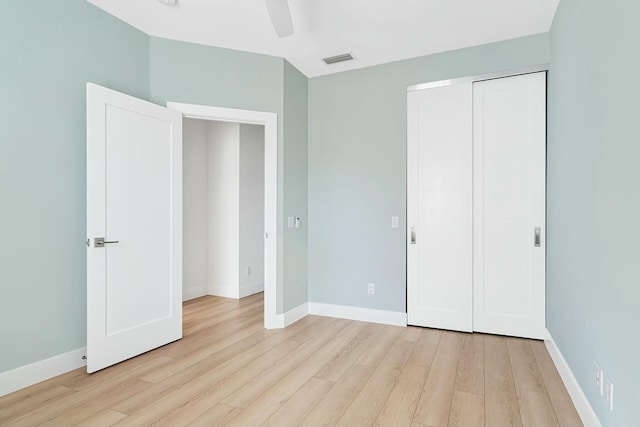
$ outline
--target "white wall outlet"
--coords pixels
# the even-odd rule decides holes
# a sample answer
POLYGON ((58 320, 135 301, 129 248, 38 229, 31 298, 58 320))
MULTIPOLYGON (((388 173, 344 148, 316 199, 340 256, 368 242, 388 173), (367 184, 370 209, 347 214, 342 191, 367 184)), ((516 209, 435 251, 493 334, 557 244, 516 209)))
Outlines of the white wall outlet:
POLYGON ((369 283, 368 286, 368 294, 370 295, 374 295, 375 293, 375 284, 371 283, 369 283))
POLYGON ((287 224, 288 224, 287 227, 290 228, 294 228, 294 223, 295 225, 294 218, 295 217, 288 217, 287 220, 288 221, 287 224))
POLYGON ((594 383, 598 391, 599 391, 600 395, 603 395, 603 380, 604 374, 602 370, 597 363, 594 362, 594 383))
POLYGON ((610 378, 606 377, 604 381, 605 383, 606 393, 606 397, 608 405, 610 411, 613 411, 614 386, 610 378))
POLYGON ((394 228, 398 228, 399 226, 399 217, 395 216, 391 218, 391 227, 394 228))

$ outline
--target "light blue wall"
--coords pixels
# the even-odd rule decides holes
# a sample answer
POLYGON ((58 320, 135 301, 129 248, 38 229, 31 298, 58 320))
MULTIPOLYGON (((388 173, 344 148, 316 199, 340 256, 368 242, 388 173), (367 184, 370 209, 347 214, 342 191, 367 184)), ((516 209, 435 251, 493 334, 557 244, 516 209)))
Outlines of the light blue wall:
POLYGON ((86 342, 86 249, 84 241, 86 232, 85 159, 85 83, 90 81, 144 98, 148 96, 148 37, 82 0, 31 0, 27 1, 3 2, 0 14, 0 93, 2 97, 0 112, 3 135, 0 141, 0 285, 0 372, 82 347, 86 342))
POLYGON ((307 193, 308 189, 307 168, 308 109, 308 79, 288 62, 284 60, 284 135, 285 145, 283 155, 283 162, 286 166, 284 172, 286 178, 284 184, 284 217, 299 216, 302 221, 302 227, 298 229, 284 228, 284 313, 308 301, 307 270, 307 240, 308 200, 307 193))
POLYGON ((309 84, 309 232, 309 300, 315 302, 406 312, 406 254, 405 245, 406 191, 406 87, 425 82, 486 73, 549 62, 548 35, 542 34, 508 41, 453 51, 310 79, 309 84), (391 229, 391 216, 400 217, 400 228, 391 229), (376 284, 376 295, 367 295, 368 282, 376 284))
POLYGON ((548 328, 601 421, 607 426, 638 426, 640 402, 640 370, 638 366, 640 347, 638 332, 640 304, 640 200, 638 193, 640 180, 638 126, 640 114, 640 56, 638 49, 640 38, 640 2, 629 0, 606 2, 591 0, 562 0, 551 31, 551 69, 549 73, 548 178, 547 322, 548 328), (605 398, 599 395, 592 382, 594 360, 615 383, 614 412, 607 411, 605 398))

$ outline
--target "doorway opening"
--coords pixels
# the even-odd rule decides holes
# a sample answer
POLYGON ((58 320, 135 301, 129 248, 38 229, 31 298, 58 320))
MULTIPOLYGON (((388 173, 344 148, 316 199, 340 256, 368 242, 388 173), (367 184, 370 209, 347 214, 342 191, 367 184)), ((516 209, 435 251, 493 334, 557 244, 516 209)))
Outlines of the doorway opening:
POLYGON ((230 298, 241 298, 264 291, 264 326, 268 329, 282 327, 281 316, 276 315, 276 237, 277 193, 277 115, 273 113, 177 103, 167 103, 168 108, 182 112, 183 119, 183 301, 208 294, 230 298))
POLYGON ((238 299, 262 292, 264 288, 264 125, 258 125, 185 118, 183 122, 183 302, 207 295, 238 299))

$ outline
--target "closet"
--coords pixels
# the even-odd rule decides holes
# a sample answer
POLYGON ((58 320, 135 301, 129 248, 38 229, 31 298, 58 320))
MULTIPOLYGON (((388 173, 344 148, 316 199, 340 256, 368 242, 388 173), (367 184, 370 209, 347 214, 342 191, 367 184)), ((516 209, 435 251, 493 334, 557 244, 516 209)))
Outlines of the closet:
POLYGON ((487 80, 461 82, 457 84, 419 86, 408 92, 407 211, 407 301, 408 323, 413 325, 470 332, 471 331, 541 339, 545 337, 545 213, 546 109, 546 73, 539 72, 487 80))

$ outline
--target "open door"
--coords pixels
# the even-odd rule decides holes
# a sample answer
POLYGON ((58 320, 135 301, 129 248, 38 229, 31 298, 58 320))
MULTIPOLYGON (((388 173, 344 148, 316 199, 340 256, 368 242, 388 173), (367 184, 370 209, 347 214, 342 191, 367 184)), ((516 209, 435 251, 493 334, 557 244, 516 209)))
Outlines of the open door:
POLYGON ((182 338, 182 140, 182 117, 181 113, 89 83, 87 90, 87 371, 91 373, 182 338))

